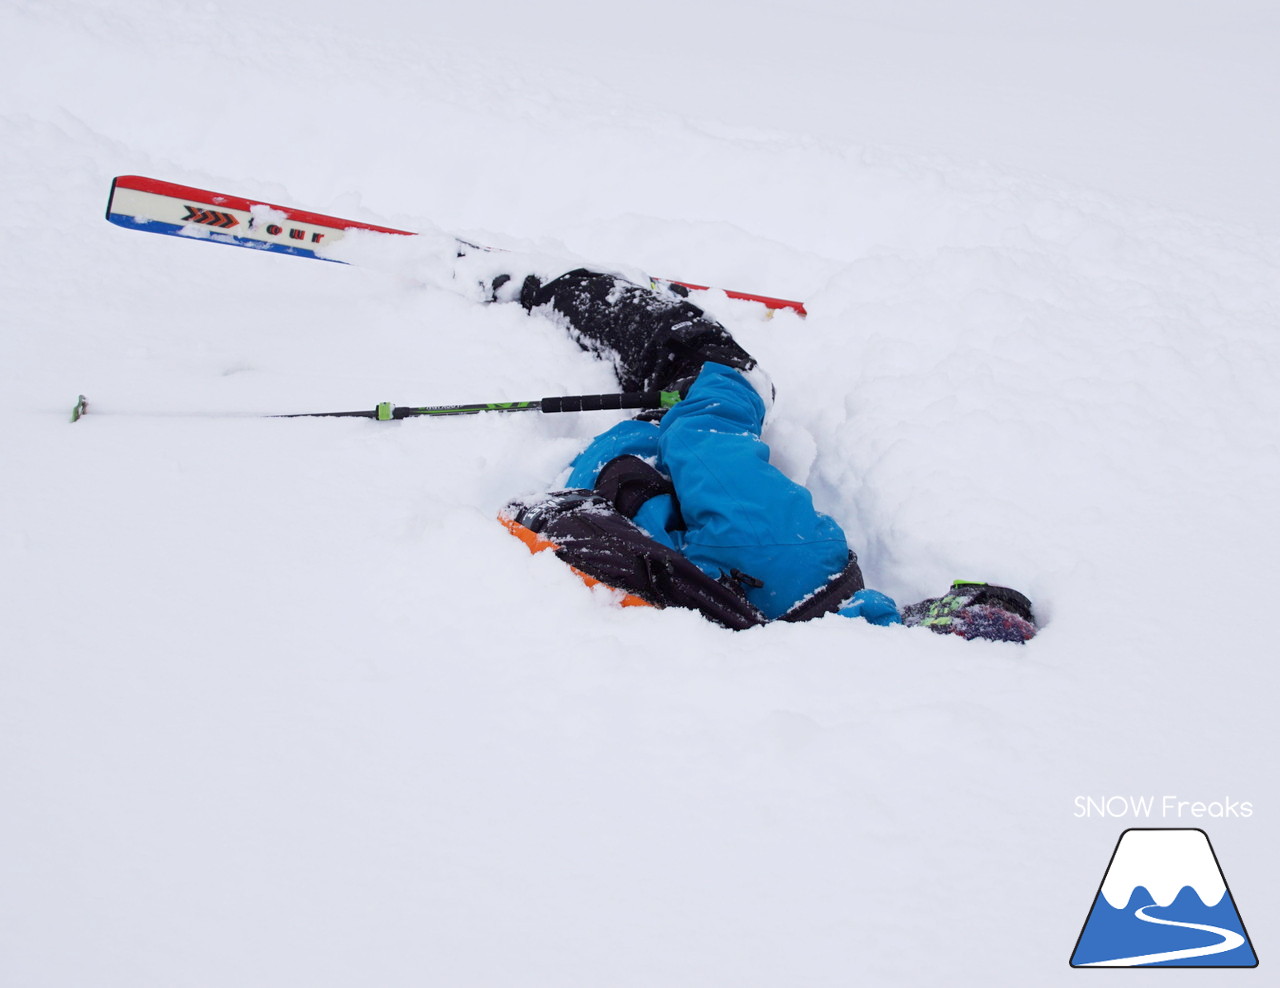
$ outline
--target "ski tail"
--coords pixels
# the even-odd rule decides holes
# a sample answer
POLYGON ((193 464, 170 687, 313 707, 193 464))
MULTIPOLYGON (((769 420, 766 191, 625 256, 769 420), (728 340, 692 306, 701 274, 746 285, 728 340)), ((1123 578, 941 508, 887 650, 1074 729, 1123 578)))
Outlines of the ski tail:
MULTIPOLYGON (((136 175, 125 175, 114 178, 106 211, 107 220, 123 228, 341 263, 346 263, 325 255, 324 248, 340 240, 349 229, 399 236, 416 236, 414 232, 317 213, 263 201, 220 193, 136 175)), ((729 297, 758 302, 771 310, 788 309, 802 316, 807 314, 802 302, 743 292, 725 291, 729 297)), ((655 279, 655 284, 675 288, 681 292, 709 290, 707 286, 667 279, 655 279)), ((460 248, 493 250, 486 246, 458 240, 460 248)))
MULTIPOLYGON (((786 309, 796 312, 801 318, 808 315, 803 302, 731 290, 721 290, 727 297, 762 304, 769 310, 769 314, 781 309, 786 309)), ((716 291, 714 287, 670 279, 654 278, 652 281, 655 286, 677 291, 678 294, 687 295, 689 291, 716 291)))
POLYGON ((412 232, 300 210, 267 202, 222 194, 154 179, 131 175, 117 177, 113 182, 105 218, 124 228, 325 260, 321 249, 341 239, 346 231, 356 229, 402 236, 414 236, 412 232))

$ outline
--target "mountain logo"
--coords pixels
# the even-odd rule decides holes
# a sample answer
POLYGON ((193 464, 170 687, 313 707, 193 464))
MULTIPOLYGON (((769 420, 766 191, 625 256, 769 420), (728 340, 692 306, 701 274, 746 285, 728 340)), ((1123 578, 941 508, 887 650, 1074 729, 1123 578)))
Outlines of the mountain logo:
POLYGON ((1206 833, 1198 828, 1133 828, 1122 832, 1070 959, 1071 967, 1256 967, 1259 962, 1206 833))

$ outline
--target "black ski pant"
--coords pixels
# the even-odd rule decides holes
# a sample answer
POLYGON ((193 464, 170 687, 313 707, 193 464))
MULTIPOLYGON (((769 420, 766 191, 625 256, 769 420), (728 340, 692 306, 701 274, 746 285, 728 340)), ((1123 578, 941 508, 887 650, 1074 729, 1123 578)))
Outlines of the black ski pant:
POLYGON ((578 268, 543 285, 527 283, 520 300, 526 309, 548 306, 566 320, 576 341, 585 349, 612 363, 623 391, 686 390, 705 362, 711 361, 748 371, 757 363, 721 324, 707 316, 700 308, 680 296, 650 289, 611 275, 578 268))

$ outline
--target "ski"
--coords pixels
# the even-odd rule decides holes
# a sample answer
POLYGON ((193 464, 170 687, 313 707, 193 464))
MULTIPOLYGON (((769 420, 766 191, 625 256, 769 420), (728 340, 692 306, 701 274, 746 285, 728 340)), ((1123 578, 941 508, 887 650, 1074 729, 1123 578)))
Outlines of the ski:
MULTIPOLYGON (((114 178, 106 211, 106 220, 124 228, 341 263, 347 263, 325 255, 324 249, 342 238, 346 231, 354 229, 396 236, 416 236, 414 232, 311 212, 256 200, 204 190, 142 176, 126 175, 114 178)), ((785 308, 803 316, 807 314, 802 302, 743 292, 725 290, 728 297, 761 303, 771 311, 785 308)), ((708 286, 671 279, 653 279, 655 287, 665 287, 680 292, 713 290, 708 286)), ((484 250, 494 249, 459 239, 460 246, 484 250)))

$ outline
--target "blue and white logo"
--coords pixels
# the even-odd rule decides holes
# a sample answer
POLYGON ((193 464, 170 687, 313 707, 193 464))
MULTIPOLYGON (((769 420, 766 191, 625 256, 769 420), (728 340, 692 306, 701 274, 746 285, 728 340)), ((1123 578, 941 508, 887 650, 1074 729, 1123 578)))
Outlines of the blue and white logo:
POLYGON ((1071 967, 1257 967, 1257 957, 1206 833, 1199 829, 1128 829, 1120 837, 1071 958, 1071 967))

